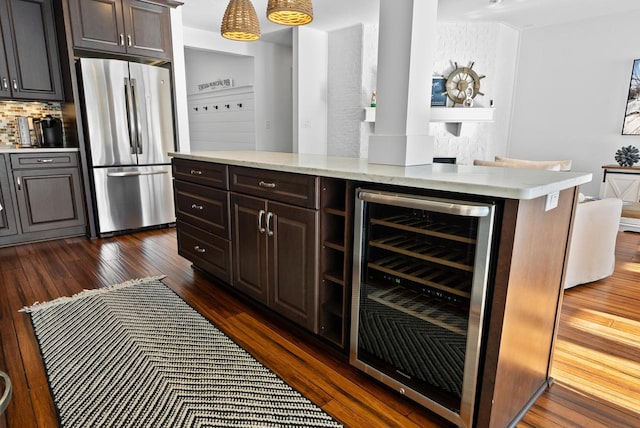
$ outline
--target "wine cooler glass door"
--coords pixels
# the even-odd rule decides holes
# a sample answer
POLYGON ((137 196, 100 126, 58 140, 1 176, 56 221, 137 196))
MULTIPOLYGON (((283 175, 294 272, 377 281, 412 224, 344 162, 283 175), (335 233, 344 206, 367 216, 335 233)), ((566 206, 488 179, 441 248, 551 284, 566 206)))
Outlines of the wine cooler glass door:
POLYGON ((358 189, 356 193, 356 210, 352 320, 350 360, 352 364, 460 426, 472 426, 484 311, 495 206, 491 204, 457 201, 358 189))

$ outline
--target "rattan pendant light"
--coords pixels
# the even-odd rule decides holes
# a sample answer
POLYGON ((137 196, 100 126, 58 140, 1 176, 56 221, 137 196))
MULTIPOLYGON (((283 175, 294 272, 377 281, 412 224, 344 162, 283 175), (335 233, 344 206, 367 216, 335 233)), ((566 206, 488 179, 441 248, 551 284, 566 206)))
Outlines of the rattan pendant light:
POLYGON ((222 20, 221 29, 222 36, 228 39, 243 41, 254 41, 260 39, 260 28, 259 23, 255 9, 250 0, 230 0, 222 20))
POLYGON ((269 0, 267 10, 267 18, 274 23, 285 25, 294 26, 304 25, 310 23, 313 19, 313 12, 311 0, 269 0))

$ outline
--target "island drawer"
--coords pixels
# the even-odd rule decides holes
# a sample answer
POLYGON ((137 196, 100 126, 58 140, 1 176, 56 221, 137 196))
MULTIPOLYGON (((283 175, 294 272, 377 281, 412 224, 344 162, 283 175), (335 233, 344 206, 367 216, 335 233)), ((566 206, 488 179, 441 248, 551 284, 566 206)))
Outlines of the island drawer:
POLYGON ((243 167, 229 166, 230 189, 240 193, 266 198, 270 200, 287 203, 313 209, 319 209, 319 178, 315 176, 300 174, 266 170, 243 167))
POLYGON ((11 154, 11 165, 14 170, 18 169, 50 167, 77 167, 78 165, 77 153, 73 152, 59 152, 57 153, 27 153, 11 154))
POLYGON ((175 181, 174 184, 176 204, 176 216, 178 219, 196 226, 206 231, 230 240, 229 217, 229 195, 227 191, 215 189, 208 187, 180 181, 175 181))
POLYGON ((218 278, 230 284, 231 282, 231 243, 229 240, 216 236, 182 221, 178 219, 177 223, 178 253, 194 263, 194 265, 214 275, 218 278))
POLYGON ((228 182, 227 166, 219 164, 213 163, 180 159, 174 158, 172 163, 173 167, 173 175, 176 179, 204 185, 221 189, 229 189, 228 182))

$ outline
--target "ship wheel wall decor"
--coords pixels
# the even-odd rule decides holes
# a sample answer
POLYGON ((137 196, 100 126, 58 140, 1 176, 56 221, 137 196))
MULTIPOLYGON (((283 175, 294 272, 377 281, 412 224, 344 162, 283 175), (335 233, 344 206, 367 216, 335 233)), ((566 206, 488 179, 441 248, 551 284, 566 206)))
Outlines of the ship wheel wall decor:
POLYGON ((443 76, 446 80, 446 93, 449 99, 453 102, 453 106, 460 104, 470 108, 473 104, 473 99, 478 95, 485 95, 480 90, 480 80, 484 78, 484 75, 479 76, 472 68, 474 64, 473 62, 467 67, 459 67, 456 61, 454 70, 447 76, 443 76))

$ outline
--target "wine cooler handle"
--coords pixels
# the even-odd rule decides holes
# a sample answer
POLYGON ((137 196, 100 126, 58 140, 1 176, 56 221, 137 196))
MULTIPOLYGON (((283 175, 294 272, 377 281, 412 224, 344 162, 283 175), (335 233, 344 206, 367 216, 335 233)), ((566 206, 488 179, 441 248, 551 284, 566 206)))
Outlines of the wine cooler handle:
POLYGON ((397 206, 414 209, 419 209, 468 217, 485 217, 489 215, 491 211, 489 207, 484 205, 474 205, 434 199, 428 199, 417 196, 408 196, 389 193, 366 191, 362 190, 358 192, 358 198, 366 202, 388 205, 397 206))

